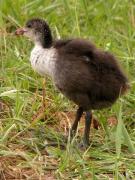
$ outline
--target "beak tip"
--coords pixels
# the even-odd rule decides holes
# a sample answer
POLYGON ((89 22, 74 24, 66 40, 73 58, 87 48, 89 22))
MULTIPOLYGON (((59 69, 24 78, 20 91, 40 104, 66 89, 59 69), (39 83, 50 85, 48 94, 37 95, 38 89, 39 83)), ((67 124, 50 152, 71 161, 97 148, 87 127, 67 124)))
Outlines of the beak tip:
POLYGON ((17 30, 14 32, 14 35, 18 35, 17 30))
POLYGON ((23 28, 19 28, 15 31, 15 35, 23 35, 25 31, 24 30, 23 28))

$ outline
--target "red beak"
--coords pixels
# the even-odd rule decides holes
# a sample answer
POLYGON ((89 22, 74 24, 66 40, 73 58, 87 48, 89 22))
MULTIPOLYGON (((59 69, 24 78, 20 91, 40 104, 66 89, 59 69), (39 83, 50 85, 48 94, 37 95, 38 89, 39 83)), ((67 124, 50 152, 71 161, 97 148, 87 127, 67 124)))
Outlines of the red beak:
POLYGON ((15 31, 15 35, 23 35, 25 31, 26 32, 27 31, 23 28, 19 28, 15 31))

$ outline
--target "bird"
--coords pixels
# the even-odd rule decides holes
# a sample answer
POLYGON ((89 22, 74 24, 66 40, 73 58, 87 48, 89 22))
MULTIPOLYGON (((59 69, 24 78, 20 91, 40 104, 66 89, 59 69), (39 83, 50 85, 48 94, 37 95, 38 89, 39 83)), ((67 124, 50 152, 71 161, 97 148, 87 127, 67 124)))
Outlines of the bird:
POLYGON ((30 61, 33 69, 39 73, 42 77, 50 76, 56 88, 65 96, 70 100, 74 102, 78 107, 76 112, 75 119, 71 127, 70 134, 72 138, 75 136, 78 126, 78 124, 84 112, 85 112, 85 123, 84 132, 82 140, 84 147, 89 147, 90 143, 90 130, 92 119, 92 110, 102 110, 100 109, 111 107, 121 95, 125 94, 129 88, 129 82, 127 77, 121 68, 116 58, 113 54, 109 52, 96 47, 96 45, 89 40, 81 38, 59 39, 54 39, 52 35, 51 29, 49 25, 46 20, 38 18, 32 18, 26 22, 25 26, 17 29, 15 32, 16 35, 22 35, 30 39, 34 43, 34 47, 31 52, 30 57, 30 61))

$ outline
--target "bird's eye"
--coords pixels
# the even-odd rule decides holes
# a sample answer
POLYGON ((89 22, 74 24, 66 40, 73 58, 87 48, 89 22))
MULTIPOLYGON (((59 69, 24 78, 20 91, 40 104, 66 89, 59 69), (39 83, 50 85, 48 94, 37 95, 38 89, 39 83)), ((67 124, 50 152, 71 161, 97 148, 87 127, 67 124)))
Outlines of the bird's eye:
POLYGON ((27 27, 30 28, 33 26, 30 24, 28 24, 27 27))

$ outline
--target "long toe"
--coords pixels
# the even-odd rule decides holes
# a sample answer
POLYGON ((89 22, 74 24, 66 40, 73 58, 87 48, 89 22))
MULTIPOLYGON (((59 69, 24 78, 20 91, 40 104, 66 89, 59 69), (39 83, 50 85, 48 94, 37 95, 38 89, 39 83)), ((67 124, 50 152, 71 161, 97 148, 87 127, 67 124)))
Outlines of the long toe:
POLYGON ((60 149, 65 149, 66 148, 66 144, 64 143, 50 142, 52 143, 48 143, 44 145, 44 148, 51 147, 60 147, 60 149))

